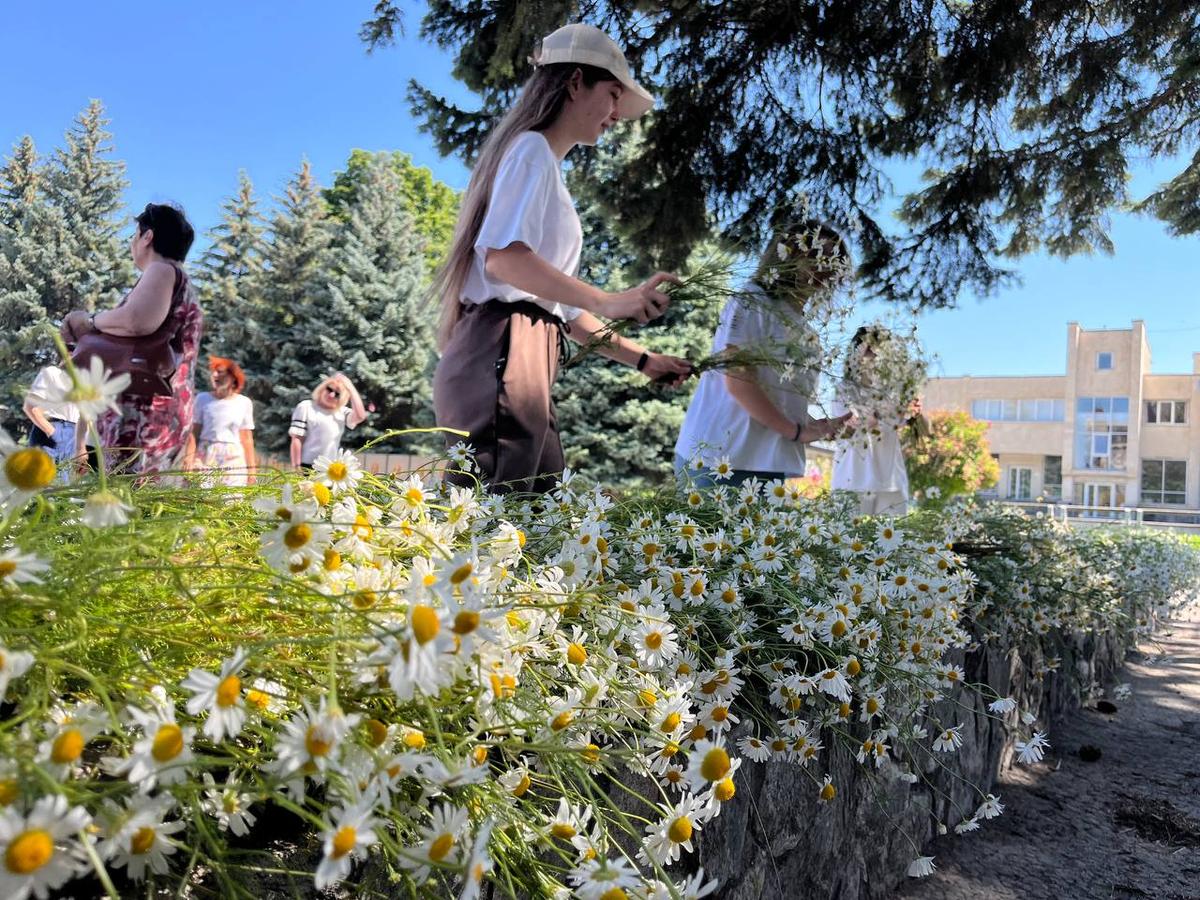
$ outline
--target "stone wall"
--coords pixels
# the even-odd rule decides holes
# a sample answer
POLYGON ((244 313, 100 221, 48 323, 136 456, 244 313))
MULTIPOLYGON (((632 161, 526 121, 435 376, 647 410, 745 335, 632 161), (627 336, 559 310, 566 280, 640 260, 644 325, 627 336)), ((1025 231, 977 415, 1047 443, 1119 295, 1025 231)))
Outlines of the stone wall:
MULTIPOLYGON (((962 722, 964 743, 958 753, 932 762, 923 782, 911 785, 899 780, 897 767, 889 765, 870 777, 845 750, 826 751, 805 770, 784 763, 744 764, 737 777, 737 797, 700 833, 698 852, 687 860, 721 881, 717 896, 723 900, 808 900, 871 900, 888 897, 905 877, 908 864, 933 836, 938 820, 952 829, 963 817, 956 809, 974 810, 981 799, 974 787, 990 792, 1002 767, 1011 763, 1012 739, 1001 722, 987 712, 984 700, 961 694, 940 708, 941 720, 962 722), (828 771, 840 792, 831 804, 817 803, 817 782, 828 771)), ((1039 680, 1031 676, 1044 661, 999 648, 982 649, 960 656, 969 683, 989 683, 999 696, 1014 696, 1021 708, 1035 713, 1053 743, 1053 723, 1080 705, 1093 682, 1110 683, 1119 669, 1132 638, 1109 633, 1100 635, 1077 634, 1059 641, 1051 654, 1061 657, 1060 669, 1039 680)))

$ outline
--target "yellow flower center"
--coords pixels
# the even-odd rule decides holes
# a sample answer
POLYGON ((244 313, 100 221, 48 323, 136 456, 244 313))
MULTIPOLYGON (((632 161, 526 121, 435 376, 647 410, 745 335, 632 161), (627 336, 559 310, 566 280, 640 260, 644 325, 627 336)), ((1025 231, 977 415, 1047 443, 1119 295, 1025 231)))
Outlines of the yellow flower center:
POLYGON ((7 807, 16 801, 20 797, 20 792, 18 782, 14 779, 0 779, 0 807, 7 807))
POLYGON ((661 725, 661 730, 665 732, 671 732, 681 724, 681 714, 678 712, 672 712, 665 717, 661 725))
POLYGON ((852 677, 855 677, 860 674, 862 668, 860 662, 855 658, 851 658, 847 664, 846 669, 847 674, 852 677))
POLYGON ((285 507, 276 508, 275 514, 276 518, 282 521, 291 521, 293 514, 291 510, 285 507))
POLYGON ((264 711, 268 708, 270 700, 270 696, 259 690, 252 689, 247 692, 246 699, 247 703, 255 707, 260 711, 264 711))
POLYGON ((366 516, 359 514, 356 517, 352 531, 359 539, 368 540, 373 536, 373 528, 366 516))
POLYGON ((586 762, 591 763, 597 763, 600 757, 600 748, 594 744, 587 744, 581 751, 581 755, 586 762))
POLYGON ((351 598, 352 605, 356 608, 362 610, 368 609, 376 605, 379 598, 377 593, 369 589, 364 589, 354 593, 351 598))
POLYGON ((141 827, 133 835, 130 841, 130 853, 134 855, 143 855, 150 851, 156 840, 156 833, 154 829, 150 827, 141 827))
POLYGON ((700 723, 697 723, 692 729, 689 736, 694 741, 702 740, 707 734, 707 727, 700 723))
POLYGON ((638 692, 638 698, 642 705, 646 707, 652 707, 657 704, 658 699, 655 693, 648 689, 644 689, 638 692))
POLYGON ((670 840, 675 843, 683 843, 689 841, 693 833, 693 825, 688 817, 684 816, 673 821, 667 830, 667 835, 670 840))
POLYGON ((718 706, 711 711, 711 718, 716 722, 723 722, 727 720, 729 712, 726 707, 718 706))
POLYGON ((847 628, 846 622, 838 618, 831 627, 831 633, 834 637, 839 638, 845 635, 847 628))
POLYGON ((515 787, 513 787, 510 793, 515 797, 519 798, 525 794, 531 785, 531 780, 528 774, 523 774, 520 780, 515 787))
POLYGON ((449 579, 452 584, 456 585, 460 585, 470 577, 473 571, 473 562, 466 562, 461 565, 452 572, 449 579))
POLYGON ((305 737, 305 748, 310 757, 323 757, 329 754, 333 745, 333 741, 322 728, 315 724, 308 726, 305 737))
POLYGON ((367 731, 369 743, 373 747, 379 747, 388 739, 388 728, 386 724, 376 718, 371 718, 366 721, 365 726, 367 731))
POLYGON ((411 729, 405 733, 403 740, 404 745, 410 749, 419 750, 425 748, 426 742, 424 733, 418 729, 411 729))
POLYGON ((661 647, 663 640, 662 633, 655 631, 646 635, 644 641, 646 647, 652 650, 656 650, 661 647))
POLYGON ((619 887, 612 887, 600 895, 599 900, 628 900, 628 895, 619 887))
POLYGON ((330 856, 335 859, 340 859, 344 857, 352 851, 356 845, 357 841, 357 830, 350 826, 342 826, 333 836, 331 851, 330 856))
POLYGON ((731 763, 728 753, 721 747, 713 747, 706 752, 701 762, 699 773, 708 781, 720 781, 728 775, 731 763))
POLYGON ((0 560, 0 578, 5 578, 11 575, 16 571, 17 565, 15 561, 9 560, 0 560))
POLYGON ((326 506, 332 500, 332 494, 329 487, 321 483, 314 483, 312 486, 312 494, 320 506, 326 506))
POLYGON ((578 666, 583 665, 587 658, 587 653, 584 647, 577 643, 569 643, 567 650, 567 659, 570 664, 578 666))
POLYGON ((429 855, 430 861, 439 862, 447 856, 452 848, 454 843, 454 836, 448 833, 441 834, 430 844, 429 855))
POLYGON ((561 731, 569 726, 573 719, 573 713, 569 710, 564 710, 555 716, 551 723, 551 727, 553 731, 561 731))
POLYGON ((53 856, 54 846, 50 833, 42 829, 30 829, 17 836, 9 845, 5 854, 5 865, 9 872, 15 875, 29 875, 47 864, 53 856))
POLYGON ((436 611, 430 606, 419 604, 412 609, 412 627, 414 636, 419 644, 427 644, 435 638, 440 630, 440 622, 436 611))
POLYGON ((219 684, 216 691, 216 701, 218 706, 225 708, 236 705, 241 693, 241 681, 238 676, 231 674, 222 680, 219 684))
POLYGON ((77 760, 81 755, 85 742, 82 734, 78 729, 70 728, 65 730, 56 737, 52 745, 50 756, 52 761, 57 764, 70 764, 77 760))
POLYGON ((454 632, 460 635, 465 635, 474 632, 479 626, 481 620, 481 616, 477 611, 467 610, 463 610, 456 614, 453 627, 454 632))
POLYGON ((332 548, 326 548, 323 555, 323 566, 325 570, 331 572, 339 570, 342 565, 342 558, 340 553, 336 550, 332 548))
POLYGON ((289 527, 285 533, 283 539, 285 545, 290 549, 295 550, 304 547, 312 538, 312 529, 307 523, 299 523, 289 527))
POLYGON ((872 697, 867 699, 866 704, 866 710, 869 714, 873 714, 877 712, 879 708, 879 701, 875 698, 872 697))
POLYGON ((9 454, 5 461, 5 473, 8 480, 17 490, 34 491, 44 488, 53 482, 56 474, 56 469, 53 459, 41 448, 24 448, 9 454))
POLYGON ((151 754, 154 759, 160 763, 168 762, 178 756, 184 748, 183 734, 182 730, 178 725, 171 723, 165 723, 159 726, 152 743, 151 754))
POLYGON ((732 778, 727 777, 716 785, 714 789, 714 794, 720 802, 727 802, 733 798, 736 792, 736 788, 732 778))
POLYGON ((820 794, 820 798, 826 802, 830 801, 835 797, 837 792, 836 789, 832 783, 825 783, 821 789, 820 794))
POLYGON ((406 490, 404 496, 405 500, 411 505, 420 505, 424 500, 424 493, 419 487, 411 487, 406 490))
POLYGON ((348 473, 348 469, 345 463, 339 461, 335 461, 328 466, 327 471, 327 476, 334 481, 341 481, 345 479, 348 473))
POLYGON ((551 828, 552 835, 561 839, 568 840, 574 837, 577 833, 576 829, 571 825, 566 823, 555 823, 551 828))

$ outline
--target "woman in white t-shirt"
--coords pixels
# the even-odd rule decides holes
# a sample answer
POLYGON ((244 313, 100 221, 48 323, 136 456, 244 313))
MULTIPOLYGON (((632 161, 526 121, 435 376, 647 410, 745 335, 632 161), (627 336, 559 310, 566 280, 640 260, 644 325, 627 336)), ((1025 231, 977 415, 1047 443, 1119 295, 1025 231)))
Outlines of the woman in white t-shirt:
POLYGON ((893 339, 891 333, 879 326, 863 326, 857 330, 851 341, 846 376, 835 395, 834 412, 854 412, 867 427, 860 429, 852 438, 839 441, 835 453, 831 485, 834 490, 850 491, 858 495, 860 513, 866 515, 890 514, 903 516, 907 511, 909 485, 900 435, 901 430, 920 414, 919 404, 901 412, 867 408, 874 405, 870 399, 871 368, 880 342, 893 339))
POLYGON ((232 486, 242 486, 253 482, 256 457, 253 439, 254 422, 252 401, 241 393, 245 385, 245 376, 239 365, 230 359, 209 356, 211 392, 200 392, 196 397, 193 415, 193 440, 196 446, 195 455, 185 459, 185 468, 199 468, 213 473, 216 482, 232 486))
POLYGON ((806 222, 793 229, 783 229, 762 256, 755 279, 724 305, 712 346, 712 354, 735 354, 743 348, 774 357, 771 364, 705 371, 689 405, 675 449, 675 469, 682 478, 686 469, 694 483, 709 487, 718 481, 736 486, 753 477, 765 480, 802 476, 805 472, 805 444, 832 436, 849 417, 812 419, 807 410, 817 388, 818 373, 813 367, 819 356, 818 336, 806 325, 806 308, 817 295, 833 290, 847 268, 848 250, 835 230, 818 222, 806 222), (719 461, 731 470, 718 479, 714 470, 719 461))
MULTIPOLYGON (((679 383, 691 370, 686 360, 649 352, 630 339, 606 332, 597 315, 646 323, 665 312, 669 299, 658 287, 675 277, 661 272, 636 287, 614 294, 576 279, 582 243, 581 224, 561 175, 561 162, 575 145, 594 145, 618 119, 638 117, 653 106, 653 98, 631 78, 623 52, 608 36, 593 26, 577 24, 560 28, 542 41, 532 73, 515 105, 494 128, 482 148, 461 205, 457 228, 447 260, 433 287, 443 306, 438 342, 443 352, 434 377, 434 404, 438 426, 465 432, 483 481, 493 490, 548 490, 565 466, 550 389, 558 369, 560 331, 579 344, 600 340, 600 353, 636 368, 652 380, 679 383)), ((468 472, 452 471, 447 479, 460 484, 474 483, 468 472)), ((447 445, 458 443, 460 436, 447 434, 447 445)))
POLYGON ((338 453, 345 430, 354 428, 368 417, 368 413, 356 388, 347 376, 339 372, 322 381, 313 391, 311 400, 304 400, 294 408, 290 429, 290 460, 293 468, 310 467, 322 456, 332 458, 338 453))
POLYGON ((79 417, 78 408, 72 403, 61 402, 57 399, 66 395, 73 387, 69 374, 58 365, 49 365, 40 369, 24 398, 23 410, 32 423, 28 444, 44 448, 61 468, 59 478, 65 482, 69 471, 63 464, 70 462, 75 453, 76 438, 75 434, 79 417))

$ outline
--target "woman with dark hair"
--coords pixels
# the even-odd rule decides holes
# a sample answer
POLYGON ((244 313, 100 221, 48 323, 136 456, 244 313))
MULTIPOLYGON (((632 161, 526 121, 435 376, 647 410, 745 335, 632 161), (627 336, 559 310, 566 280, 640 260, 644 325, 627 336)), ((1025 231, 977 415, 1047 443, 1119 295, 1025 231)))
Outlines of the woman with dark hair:
MULTIPOLYGON (((116 340, 109 343, 126 346, 134 364, 139 354, 162 345, 174 365, 152 378, 136 378, 120 396, 117 410, 104 413, 96 422, 101 444, 114 465, 129 473, 156 473, 176 467, 192 427, 194 395, 194 372, 202 326, 203 315, 182 265, 194 239, 194 230, 178 206, 151 203, 137 216, 130 248, 135 267, 143 273, 133 288, 116 307, 98 312, 72 311, 62 325, 63 338, 72 345, 93 331, 116 340)), ((82 453, 82 428, 77 438, 77 450, 82 453)))
POLYGON ((191 446, 184 467, 190 469, 196 467, 219 474, 219 481, 225 485, 240 486, 252 483, 256 460, 253 438, 254 422, 252 401, 241 393, 246 383, 245 375, 238 364, 230 359, 210 355, 209 362, 211 391, 201 392, 196 396, 193 426, 193 435, 198 463, 190 455, 191 446))
MULTIPOLYGON (((606 34, 591 25, 575 24, 560 28, 542 41, 533 72, 514 106, 495 126, 481 150, 465 194, 447 261, 432 288, 443 304, 438 343, 443 352, 434 377, 434 404, 438 425, 466 432, 484 481, 494 490, 548 490, 565 466, 551 390, 560 360, 560 332, 581 344, 599 340, 601 354, 636 368, 651 380, 679 382, 691 372, 686 360, 650 352, 628 338, 608 333, 597 315, 643 323, 663 315, 669 300, 659 287, 675 277, 661 272, 634 288, 612 294, 576 279, 583 238, 581 224, 561 175, 561 162, 576 145, 594 145, 617 120, 638 117, 653 106, 653 98, 631 78, 623 52, 606 34)), ((471 483, 462 473, 450 473, 450 481, 471 483)))
POLYGON ((813 303, 833 291, 849 272, 849 253, 842 238, 833 228, 808 220, 798 225, 781 227, 761 256, 756 273, 745 288, 730 298, 723 307, 712 345, 712 355, 755 357, 754 364, 732 365, 724 371, 712 368, 704 373, 690 403, 676 445, 675 465, 678 476, 688 469, 695 484, 712 487, 718 476, 736 486, 751 478, 766 480, 804 476, 806 465, 805 444, 831 437, 849 417, 813 419, 808 408, 817 391, 818 336, 808 323, 813 303))

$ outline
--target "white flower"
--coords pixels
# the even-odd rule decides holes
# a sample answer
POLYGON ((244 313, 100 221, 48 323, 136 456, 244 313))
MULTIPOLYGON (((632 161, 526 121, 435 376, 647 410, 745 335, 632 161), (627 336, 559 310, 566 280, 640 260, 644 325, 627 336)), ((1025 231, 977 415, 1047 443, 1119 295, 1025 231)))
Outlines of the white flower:
POLYGON ((321 455, 315 461, 313 466, 315 479, 330 488, 335 495, 354 488, 363 476, 359 461, 350 451, 339 449, 331 456, 321 455))
POLYGON ((732 760, 723 745, 700 739, 688 755, 688 769, 686 775, 687 781, 693 792, 698 793, 708 789, 711 785, 722 781, 733 774, 741 760, 732 760))
POLYGON ((480 896, 484 878, 493 868, 493 862, 488 852, 488 845, 494 824, 494 820, 488 820, 480 828, 476 835, 465 866, 463 888, 457 900, 476 900, 480 896))
POLYGON ((236 776, 232 771, 222 787, 218 787, 210 773, 206 772, 202 775, 206 790, 201 803, 203 809, 218 820, 218 825, 221 831, 227 830, 240 837, 248 834, 250 827, 254 825, 256 818, 249 810, 254 798, 249 794, 238 791, 240 786, 235 780, 236 776))
POLYGON ((166 857, 175 853, 177 848, 169 836, 186 828, 184 821, 165 822, 165 817, 175 803, 171 797, 161 798, 134 797, 128 806, 116 813, 116 821, 110 831, 110 837, 99 846, 99 854, 116 866, 127 868, 129 878, 142 881, 148 867, 154 874, 167 874, 169 867, 166 857))
POLYGON ((1009 697, 997 699, 988 705, 988 709, 993 713, 999 715, 1006 714, 1017 707, 1016 701, 1009 697))
POLYGON ((1044 749, 1050 745, 1043 732, 1034 732, 1029 742, 1019 741, 1015 742, 1014 747, 1017 753, 1019 762, 1026 764, 1039 762, 1043 759, 1044 749))
POLYGON ((650 822, 646 827, 646 834, 639 857, 648 863, 652 861, 660 865, 668 865, 678 859, 682 851, 693 852, 692 836, 701 829, 704 802, 691 794, 686 794, 675 804, 667 810, 663 818, 657 823, 650 822))
POLYGON ((33 554, 21 552, 14 548, 10 548, 0 552, 0 587, 16 585, 22 583, 42 583, 41 574, 49 569, 49 565, 33 554))
POLYGON ((194 760, 191 745, 196 732, 192 727, 183 728, 176 724, 174 706, 160 702, 160 697, 156 695, 153 709, 148 712, 133 706, 126 707, 128 714, 143 733, 143 737, 135 742, 132 755, 124 759, 105 757, 102 761, 106 769, 113 775, 126 774, 130 783, 136 786, 141 793, 149 793, 158 784, 166 785, 187 780, 189 764, 194 760))
POLYGON ((929 856, 919 856, 911 862, 907 870, 908 877, 919 878, 929 876, 935 871, 936 867, 933 861, 935 857, 929 856))
POLYGON ((955 826, 955 833, 959 835, 975 831, 980 828, 978 818, 973 816, 972 818, 965 819, 955 826))
POLYGON ((34 661, 33 655, 27 652, 10 650, 0 643, 0 702, 4 699, 10 680, 21 677, 32 665, 34 661))
POLYGON ((194 694, 186 703, 188 714, 196 717, 206 710, 208 715, 202 732, 216 743, 237 735, 245 723, 246 712, 239 673, 248 658, 247 652, 239 648, 232 657, 224 660, 219 674, 215 675, 203 669, 193 669, 180 685, 194 694))
POLYGON ((770 757, 771 751, 769 745, 760 739, 752 736, 745 736, 740 739, 738 743, 738 747, 742 754, 754 762, 766 762, 770 757))
POLYGON ((426 880, 433 864, 453 864, 457 861, 460 849, 458 845, 459 838, 468 825, 468 811, 444 802, 433 810, 431 823, 423 828, 423 839, 417 846, 401 849, 399 861, 402 867, 413 870, 413 878, 420 884, 426 880))
POLYGON ((474 460, 475 450, 472 445, 459 441, 450 448, 447 452, 448 459, 459 469, 465 472, 474 472, 476 464, 474 460))
POLYGON ((311 563, 321 558, 331 535, 331 525, 315 520, 316 508, 303 504, 291 508, 289 517, 281 520, 275 528, 260 537, 262 552, 272 567, 280 571, 296 573, 301 572, 311 563))
POLYGON ((0 431, 0 509, 10 506, 20 506, 28 499, 53 483, 58 472, 53 459, 40 447, 22 447, 14 443, 5 432, 0 431))
POLYGON ((975 816, 990 819, 1000 816, 1003 812, 1004 808, 998 797, 992 794, 988 794, 984 801, 976 811, 975 816))
POLYGON ((52 391, 48 394, 48 401, 58 404, 67 403, 76 405, 82 419, 93 422, 107 410, 119 411, 118 398, 131 381, 131 376, 125 372, 114 377, 99 357, 94 355, 90 359, 88 368, 71 367, 72 386, 64 390, 52 391))
POLYGON ((361 717, 357 714, 346 716, 339 707, 327 708, 327 697, 321 697, 319 708, 314 709, 306 698, 303 702, 304 710, 297 713, 284 725, 284 732, 276 737, 276 759, 270 766, 270 771, 283 778, 290 778, 298 773, 320 775, 337 759, 341 741, 351 729, 357 725, 361 717))
POLYGON ((654 670, 660 669, 677 654, 679 648, 674 626, 664 617, 649 616, 627 634, 627 639, 632 647, 640 665, 645 669, 654 670))
POLYGON ((704 882, 705 874, 702 866, 681 885, 676 886, 680 900, 699 900, 717 891, 719 884, 717 878, 704 882))
POLYGON ((956 750, 962 746, 963 740, 961 735, 962 725, 957 725, 943 731, 935 739, 933 745, 933 750, 941 752, 951 752, 956 750))
POLYGON ((84 510, 81 516, 81 522, 88 527, 96 529, 125 525, 128 521, 128 514, 133 511, 133 507, 123 502, 120 497, 108 490, 102 490, 90 495, 85 502, 84 510))
POLYGON ((941 489, 936 486, 930 486, 925 489, 925 496, 929 499, 938 499, 941 495, 941 489))
POLYGON ((714 480, 725 480, 733 476, 734 468, 730 459, 727 455, 719 458, 713 465, 713 474, 714 480))
POLYGON ((317 890, 323 890, 346 878, 349 874, 353 861, 365 857, 369 847, 378 842, 374 829, 381 823, 372 815, 375 798, 373 794, 365 797, 357 804, 335 810, 332 816, 332 824, 322 833, 323 847, 323 857, 315 873, 314 881, 317 890))
POLYGON ((827 668, 813 677, 820 690, 834 697, 842 702, 847 702, 851 699, 850 686, 844 675, 839 669, 827 668))
POLYGON ((98 705, 91 702, 82 702, 73 707, 59 707, 52 710, 50 715, 56 726, 38 748, 38 757, 47 770, 62 780, 74 773, 81 761, 84 749, 91 740, 105 728, 106 717, 98 705))
POLYGON ((28 814, 23 816, 10 806, 0 810, 0 888, 0 896, 10 900, 23 900, 33 895, 42 900, 86 867, 87 863, 77 839, 77 834, 91 822, 90 816, 81 806, 69 807, 65 796, 43 796, 37 800, 28 814))
POLYGON ((625 896, 639 886, 641 879, 636 869, 623 856, 612 859, 591 858, 580 863, 568 876, 569 881, 575 888, 575 893, 579 900, 599 900, 607 896, 625 896))

